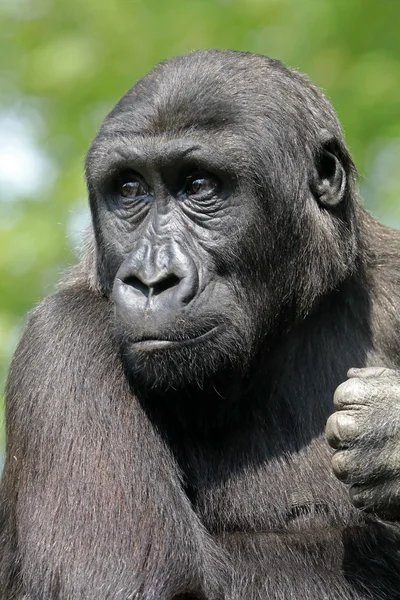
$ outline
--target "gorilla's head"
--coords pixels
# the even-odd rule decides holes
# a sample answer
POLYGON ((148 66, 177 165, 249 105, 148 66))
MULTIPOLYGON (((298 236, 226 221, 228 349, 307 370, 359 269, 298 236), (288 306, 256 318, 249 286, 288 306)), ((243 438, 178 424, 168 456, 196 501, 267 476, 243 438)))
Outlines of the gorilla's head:
POLYGON ((264 342, 283 327, 311 312, 317 301, 350 275, 356 260, 358 239, 355 212, 353 166, 333 109, 321 92, 302 76, 267 57, 240 52, 211 50, 198 52, 163 62, 131 88, 107 117, 88 152, 87 177, 97 244, 99 282, 114 304, 115 327, 125 361, 139 380, 156 388, 180 387, 231 369, 244 373, 264 342))

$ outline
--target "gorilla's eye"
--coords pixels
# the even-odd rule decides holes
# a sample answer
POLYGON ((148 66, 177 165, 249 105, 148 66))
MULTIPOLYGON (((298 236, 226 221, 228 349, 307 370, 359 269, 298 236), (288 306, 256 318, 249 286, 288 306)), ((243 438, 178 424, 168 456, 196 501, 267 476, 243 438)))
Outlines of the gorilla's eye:
POLYGON ((184 191, 187 196, 197 199, 205 199, 213 197, 218 191, 219 186, 219 182, 214 178, 208 175, 202 174, 197 174, 195 175, 191 175, 186 178, 186 183, 184 191))
POLYGON ((121 196, 125 198, 132 199, 136 199, 147 196, 150 192, 144 182, 139 179, 131 176, 124 181, 120 181, 119 190, 121 196))

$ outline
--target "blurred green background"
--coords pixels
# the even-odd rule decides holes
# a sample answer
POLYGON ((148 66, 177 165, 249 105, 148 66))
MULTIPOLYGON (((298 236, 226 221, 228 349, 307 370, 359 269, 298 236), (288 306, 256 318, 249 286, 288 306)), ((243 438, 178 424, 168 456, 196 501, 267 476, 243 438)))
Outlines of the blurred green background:
POLYGON ((308 74, 330 97, 343 124, 348 143, 359 170, 363 198, 369 210, 388 225, 400 226, 400 0, 392 0, 136 0, 0 0, 0 275, 0 385, 3 390, 6 371, 27 311, 51 290, 63 269, 75 261, 82 231, 88 222, 83 166, 85 152, 102 119, 120 96, 157 62, 167 57, 206 47, 243 49, 273 56, 308 74))

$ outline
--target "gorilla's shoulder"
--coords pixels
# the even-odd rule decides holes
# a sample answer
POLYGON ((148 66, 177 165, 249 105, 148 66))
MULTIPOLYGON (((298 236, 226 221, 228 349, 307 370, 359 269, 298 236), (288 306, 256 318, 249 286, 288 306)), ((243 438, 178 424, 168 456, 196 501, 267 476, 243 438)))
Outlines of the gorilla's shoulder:
POLYGON ((372 221, 368 214, 364 224, 367 230, 367 238, 373 259, 373 265, 378 264, 381 268, 384 267, 389 271, 396 271, 400 274, 400 231, 384 225, 376 221, 372 221))
POLYGON ((29 314, 17 352, 16 357, 23 353, 27 359, 37 360, 45 355, 47 364, 55 361, 57 357, 66 352, 75 354, 80 349, 90 353, 100 339, 108 339, 104 334, 109 328, 109 320, 110 309, 108 300, 87 285, 70 285, 66 284, 38 304, 29 314))

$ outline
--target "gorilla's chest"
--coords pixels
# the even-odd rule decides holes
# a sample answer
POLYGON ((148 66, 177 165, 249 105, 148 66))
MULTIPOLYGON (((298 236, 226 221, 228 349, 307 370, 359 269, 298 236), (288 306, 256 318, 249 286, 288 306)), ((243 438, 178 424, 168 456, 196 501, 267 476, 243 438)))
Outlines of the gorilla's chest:
POLYGON ((349 513, 359 514, 351 507, 346 489, 333 475, 331 465, 331 451, 321 435, 299 451, 275 456, 268 455, 267 449, 263 454, 261 444, 256 452, 252 446, 251 461, 245 453, 240 456, 229 456, 229 449, 217 457, 208 458, 205 462, 198 462, 189 469, 186 481, 190 482, 187 490, 194 510, 209 532, 214 534, 251 532, 264 534, 287 533, 291 535, 313 528, 339 527, 348 520, 349 513))

